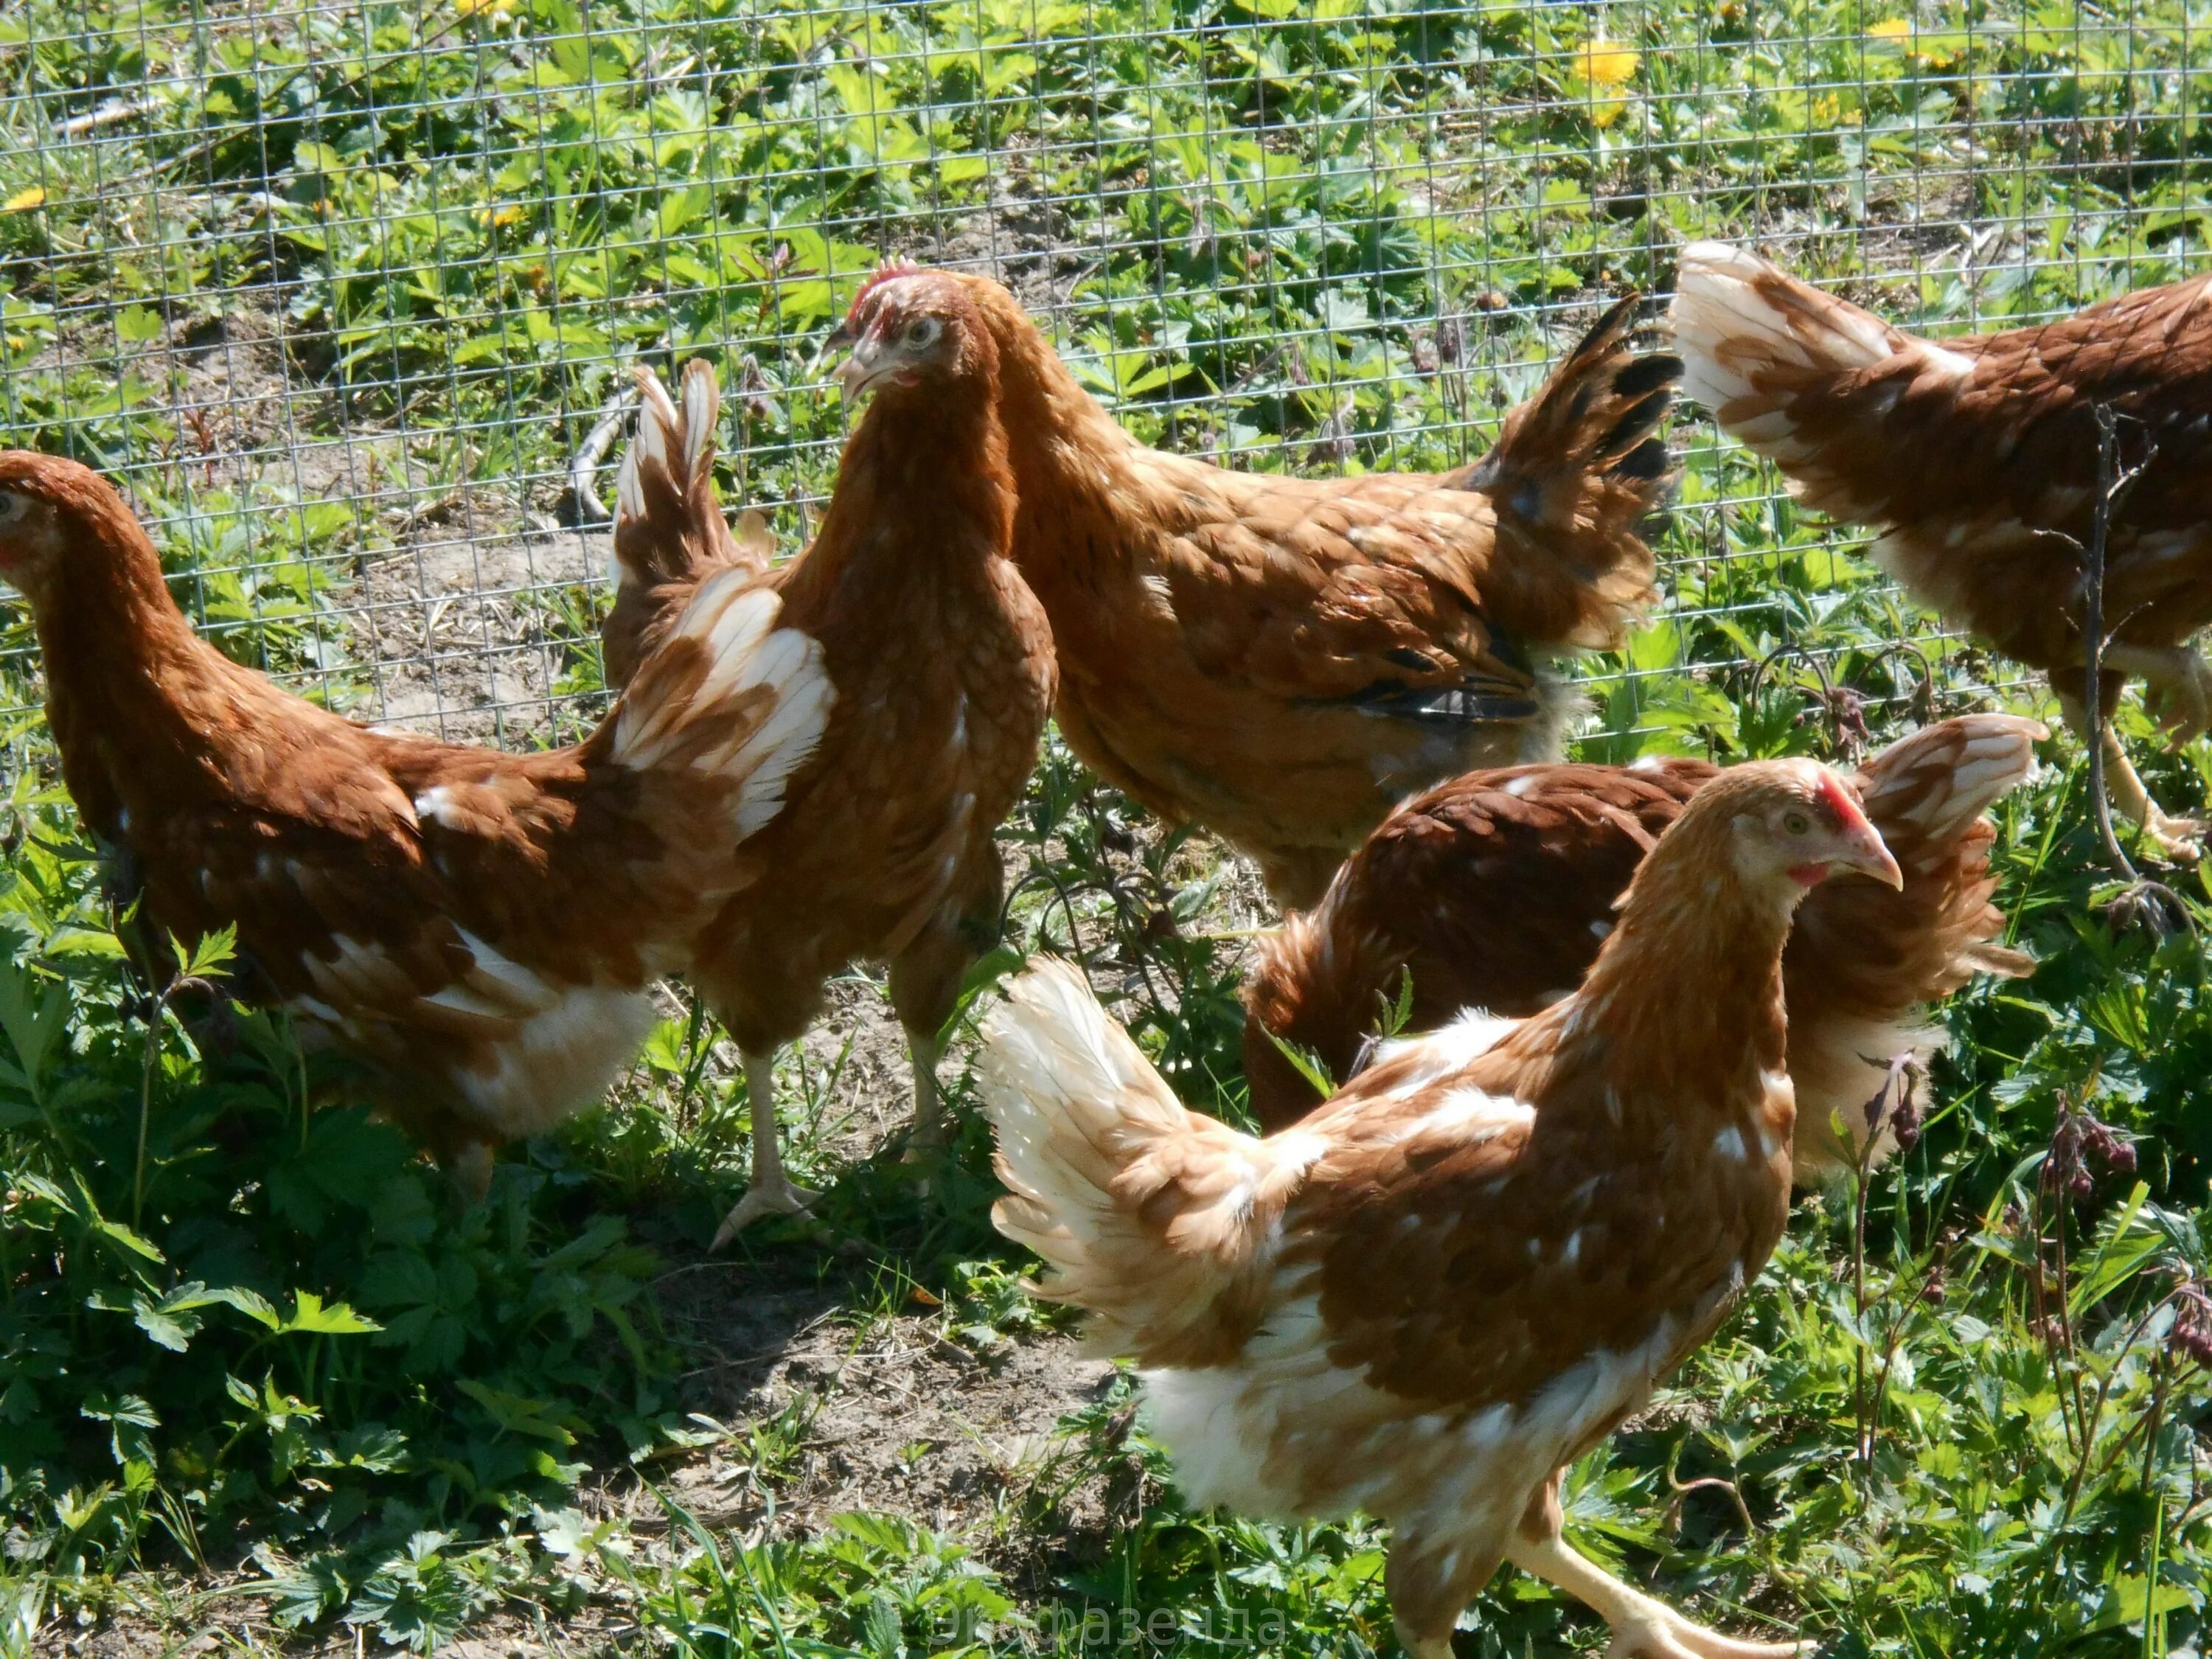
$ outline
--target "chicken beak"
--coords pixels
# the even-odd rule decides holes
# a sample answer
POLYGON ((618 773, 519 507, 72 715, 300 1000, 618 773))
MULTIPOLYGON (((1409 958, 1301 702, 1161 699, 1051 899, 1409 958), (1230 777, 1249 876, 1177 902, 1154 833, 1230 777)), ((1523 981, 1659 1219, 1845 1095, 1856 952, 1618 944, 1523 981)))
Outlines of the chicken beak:
POLYGON ((884 350, 878 341, 864 337, 854 345, 851 354, 834 374, 848 401, 857 399, 884 370, 884 350))
POLYGON ((815 379, 828 378, 830 362, 836 354, 853 343, 854 337, 847 323, 842 319, 823 339, 807 368, 808 377, 815 379))
POLYGON ((1901 890, 1903 884, 1902 871, 1880 836, 1869 821, 1860 815, 1855 823, 1847 824, 1841 835, 1839 849, 1831 864, 1835 870, 1850 870, 1862 873, 1893 889, 1901 890))

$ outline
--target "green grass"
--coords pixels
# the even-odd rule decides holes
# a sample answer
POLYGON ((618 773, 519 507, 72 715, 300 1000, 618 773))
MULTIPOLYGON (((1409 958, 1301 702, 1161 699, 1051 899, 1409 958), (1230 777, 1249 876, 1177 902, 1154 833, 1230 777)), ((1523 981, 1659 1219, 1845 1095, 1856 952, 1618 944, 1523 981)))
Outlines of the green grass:
MULTIPOLYGON (((722 483, 794 534, 830 477, 842 416, 808 366, 852 280, 884 252, 998 249, 1086 379, 1146 439, 1288 467, 1431 465, 1468 454, 1603 293, 1663 284, 1687 235, 1782 235, 1797 264, 1932 328, 2033 314, 2197 266, 2201 6, 1904 3, 1358 5, 1349 0, 943 0, 851 9, 744 0, 530 0, 314 9, 29 1, 0 18, 0 407, 8 441, 76 453, 124 476, 157 532, 182 599, 238 656, 370 714, 366 570, 409 538, 405 514, 472 483, 556 514, 571 453, 632 361, 713 356, 733 386, 722 483), (350 445, 361 466, 340 489, 307 467, 350 445)), ((669 1478, 697 1458, 732 1459, 763 1519, 801 1482, 830 1380, 735 1424, 692 1415, 684 1378, 708 1359, 668 1299, 738 1187, 752 1110, 710 1024, 678 1018, 659 1030, 611 1103, 502 1162, 489 1203, 465 1209, 387 1127, 307 1095, 345 1089, 258 1018, 218 1053, 127 975, 42 731, 26 616, 0 599, 0 1656, 109 1619, 174 1642, 216 1620, 428 1650, 486 1623, 575 1648, 701 1654, 1393 1652, 1374 1528, 1283 1528, 1188 1511, 1116 1390, 1066 1421, 957 1537, 882 1511, 808 1528, 701 1520, 669 1478), (604 1483, 668 1494, 654 1526, 607 1519, 604 1483)), ((1573 1472, 1575 1536, 1708 1610, 1804 1621, 1835 1653, 2184 1655, 2202 1646, 2208 1590, 2203 1220, 2212 1158, 2206 890, 2183 879, 2197 930, 2161 940, 2110 921, 2074 750, 2004 810, 2002 901, 2039 972, 1962 997, 1919 1144, 1890 1171, 1807 1203, 1746 1308, 1642 1423, 1573 1472), (2055 1133, 2081 1109, 2118 1126, 2136 1162, 2045 1182, 2055 1133)), ((1942 638, 1748 458, 1690 424, 1680 501, 1663 535, 1670 611, 1594 676, 1585 754, 1832 752, 1862 702, 1877 727, 1986 699, 2002 667, 1942 638)), ((1161 836, 1054 746, 1005 836, 1023 858, 1009 944, 1078 953, 1128 991, 1119 1010, 1194 1105, 1241 1113, 1231 872, 1202 837, 1161 836)), ((956 1159, 926 1196, 890 1154, 850 1158, 857 1082, 838 1044, 787 1061, 781 1103, 799 1178, 833 1184, 822 1224, 749 1241, 743 1285, 816 1286, 854 1349, 915 1322, 977 1357, 1066 1340, 984 1220, 993 1182, 965 1077, 966 1018, 949 1078, 964 1125, 956 1159)), ((513 608, 557 657, 547 690, 565 726, 598 707, 594 589, 537 584, 513 608)), ((1586 1616, 1509 1575, 1471 1613, 1463 1652, 1522 1656, 1601 1647, 1586 1616)), ((2162 799, 2202 799, 2212 751, 2152 767, 2162 799)))

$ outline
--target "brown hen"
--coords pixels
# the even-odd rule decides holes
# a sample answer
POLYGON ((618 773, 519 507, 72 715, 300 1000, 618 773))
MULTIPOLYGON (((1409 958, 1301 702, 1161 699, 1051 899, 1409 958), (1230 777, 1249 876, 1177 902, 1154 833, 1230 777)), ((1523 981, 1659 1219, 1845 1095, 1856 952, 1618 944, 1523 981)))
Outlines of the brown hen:
MULTIPOLYGON (((1003 877, 994 835, 1032 769, 1054 691, 1051 640, 1042 612, 1008 556, 1014 505, 996 398, 997 349, 964 288, 954 282, 901 280, 890 303, 872 282, 854 303, 852 356, 839 372, 848 398, 875 398, 846 447, 835 492, 811 546, 758 580, 782 599, 784 623, 817 642, 837 697, 818 751, 790 781, 785 811, 748 849, 768 878, 726 905, 696 941, 692 980, 742 1050, 753 1124, 753 1182, 717 1235, 717 1245, 761 1216, 800 1211, 813 1195, 791 1183, 782 1170, 773 1110, 773 1060, 819 1012, 827 979, 857 960, 884 961, 915 1070, 915 1146, 926 1149, 944 1133, 934 1066, 963 973, 999 930, 1003 877)), ((715 571, 731 564, 708 474, 716 399, 711 374, 696 363, 686 373, 681 411, 649 390, 618 495, 617 547, 625 571, 648 568, 641 546, 659 549, 647 617, 680 600, 691 579, 666 549, 715 571)))
POLYGON ((1844 784, 1811 762, 1739 766, 1700 790, 1636 872, 1617 924, 1579 991, 1522 1023, 1473 1017, 1405 1046, 1292 1128, 1261 1140, 1187 1110, 1070 968, 1049 965, 1026 975, 987 1024, 982 1085, 1010 1194, 993 1212, 1001 1232, 1041 1254, 1052 1268, 1042 1293, 1091 1310, 1097 1346, 1138 1359, 1152 1427, 1175 1453, 1179 1481, 1194 1500, 1288 1521, 1365 1510, 1394 1527, 1385 1577, 1401 1639, 1415 1659, 1447 1659, 1459 1613, 1505 1559, 1595 1607, 1613 1627, 1615 1659, 1770 1659, 1798 1648, 1719 1638, 1601 1570, 1563 1540, 1558 1473, 1645 1404, 1656 1382, 1717 1328, 1768 1258, 1787 1218, 1793 1119, 1779 962, 1797 901, 1832 872, 1856 870, 1894 885, 1900 875, 1844 784))
MULTIPOLYGON (((1686 390, 1732 434, 1776 462, 1802 500, 1839 520, 1878 529, 1871 556, 1923 604, 2050 678, 2070 723, 2085 733, 2084 562, 2099 471, 2098 405, 2120 415, 2123 459, 2150 455, 2149 465, 2120 504, 2109 535, 2103 613, 2112 631, 2099 695, 2108 715, 2129 678, 2142 678, 2179 744, 2212 723, 2212 674, 2189 641, 2212 617, 2212 277, 2130 294, 2050 324, 1935 342, 1910 336, 1736 248, 1705 241, 1685 249, 1672 317, 1687 368, 1686 390)), ((2163 816, 2107 727, 2106 754, 2116 803, 2167 853, 2193 858, 2201 826, 2163 816)))
POLYGON ((198 639, 170 597, 153 544, 112 488, 76 463, 13 451, 0 454, 0 573, 30 599, 46 671, 47 715, 70 790, 88 828, 141 895, 147 933, 188 940, 235 925, 240 994, 289 1011, 304 1037, 364 1061, 374 1092, 392 1115, 481 1188, 498 1142, 540 1130, 603 1093, 653 1024, 652 983, 685 963, 692 934, 758 873, 740 846, 775 817, 789 776, 822 737, 830 695, 817 647, 778 623, 779 600, 729 577, 706 584, 668 618, 665 638, 605 721, 580 745, 513 755, 365 728, 283 691, 198 639))
POLYGON ((1652 593, 1653 556, 1635 532, 1668 477, 1668 453, 1655 437, 1680 367, 1674 357, 1630 354, 1632 301, 1623 301, 1572 352, 1537 398, 1512 413, 1488 457, 1454 473, 1307 479, 1237 472, 1138 444, 1078 384, 1012 296, 988 278, 913 273, 881 283, 872 303, 896 305, 906 283, 959 282, 990 325, 1000 353, 1001 403, 1018 501, 1014 556, 1051 619, 1061 673, 1055 717, 1072 749, 1099 774, 1170 821, 1200 823, 1255 857, 1279 900, 1310 903, 1340 861, 1401 798, 1431 781, 1476 765, 1554 757, 1576 697, 1552 671, 1554 658, 1613 645, 1652 593))
MULTIPOLYGON (((1284 1128, 1315 1108, 1320 1096, 1270 1035, 1310 1051, 1337 1079, 1356 1072, 1368 1036, 1411 974, 1410 1030, 1432 1030, 1467 1009, 1515 1018, 1532 1014, 1579 983, 1613 926, 1618 902, 1656 838, 1721 772, 1703 760, 1656 757, 1625 767, 1558 764, 1474 773, 1437 787, 1398 809, 1344 866, 1316 909, 1292 916, 1264 944, 1243 990, 1248 1011, 1244 1058, 1253 1111, 1267 1131, 1284 1128)), ((1995 830, 1984 810, 2028 775, 2043 726, 2020 717, 1981 714, 1941 721, 1892 744, 1856 775, 1863 807, 1905 873, 1900 890, 1854 877, 1823 884, 1801 906, 1784 957, 1790 1069, 1796 1091, 1796 1176, 1808 1185, 1854 1160, 1865 1135, 1863 1108, 1887 1083, 1890 1060, 1903 1052, 1923 1058, 1943 1040, 1917 1015, 1980 971, 2023 975, 2033 962, 1995 943, 2004 930, 1987 863, 1995 830)))

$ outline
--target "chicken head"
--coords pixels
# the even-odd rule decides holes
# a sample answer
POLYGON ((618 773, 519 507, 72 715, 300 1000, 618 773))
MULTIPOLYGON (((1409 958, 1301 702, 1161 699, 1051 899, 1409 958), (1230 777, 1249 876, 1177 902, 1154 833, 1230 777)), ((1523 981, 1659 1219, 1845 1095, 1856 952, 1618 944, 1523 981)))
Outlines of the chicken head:
POLYGON ((102 558, 104 549, 129 544, 115 537, 70 535, 67 526, 73 520, 108 520, 129 513, 94 476, 75 463, 28 451, 0 451, 0 576, 38 605, 57 599, 76 565, 80 579, 112 581, 129 579, 128 562, 102 558))
POLYGON ((1777 782, 1738 809, 1732 821, 1738 867, 1749 886, 1767 888, 1796 898, 1781 882, 1808 890, 1840 872, 1858 872, 1897 890, 1904 884, 1899 867, 1848 788, 1834 774, 1809 762, 1778 773, 1777 782))
POLYGON ((983 320, 965 286, 956 277, 895 262, 873 273, 859 290, 844 321, 830 336, 824 349, 848 346, 851 353, 835 374, 848 400, 890 388, 910 389, 972 375, 987 368, 995 371, 997 352, 983 320))

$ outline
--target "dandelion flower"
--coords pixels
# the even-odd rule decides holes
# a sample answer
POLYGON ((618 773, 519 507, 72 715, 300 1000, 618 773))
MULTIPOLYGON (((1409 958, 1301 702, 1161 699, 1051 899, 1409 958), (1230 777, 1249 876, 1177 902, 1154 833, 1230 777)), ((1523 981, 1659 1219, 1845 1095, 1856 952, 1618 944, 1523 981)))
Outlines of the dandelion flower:
POLYGON ((1590 39, 1583 50, 1580 67, 1583 78, 1593 87, 1615 88, 1624 86, 1633 77, 1640 64, 1640 54, 1634 49, 1601 36, 1590 39))

